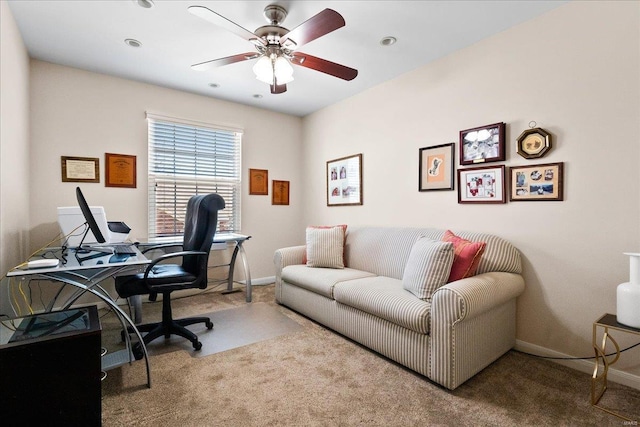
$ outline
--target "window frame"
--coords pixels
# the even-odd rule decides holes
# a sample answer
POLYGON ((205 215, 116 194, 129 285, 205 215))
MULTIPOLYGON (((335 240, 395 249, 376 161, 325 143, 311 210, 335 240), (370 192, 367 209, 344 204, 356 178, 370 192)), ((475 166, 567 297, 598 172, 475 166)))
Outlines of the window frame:
POLYGON ((243 129, 159 115, 147 112, 148 150, 148 163, 147 167, 148 183, 148 241, 153 242, 172 241, 183 235, 184 219, 188 198, 197 194, 219 193, 225 200, 226 208, 218 213, 218 232, 227 233, 241 233, 241 204, 242 184, 241 161, 243 129), (158 222, 163 205, 169 221, 158 222))

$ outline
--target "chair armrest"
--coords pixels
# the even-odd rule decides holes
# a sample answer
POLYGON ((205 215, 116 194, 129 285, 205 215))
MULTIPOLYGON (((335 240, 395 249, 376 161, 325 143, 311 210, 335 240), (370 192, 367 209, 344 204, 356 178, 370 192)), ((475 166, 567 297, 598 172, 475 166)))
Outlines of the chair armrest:
POLYGON ((160 263, 169 259, 174 258, 182 257, 187 255, 202 256, 207 256, 208 254, 207 252, 195 251, 182 251, 180 252, 176 252, 163 255, 154 259, 147 267, 144 274, 144 279, 146 280, 149 274, 152 270, 154 266, 160 263))
POLYGON ((449 283, 441 287, 433 294, 432 303, 432 323, 443 321, 449 325, 468 319, 473 318, 518 296, 524 291, 524 280, 520 274, 500 272, 490 272, 449 283))
POLYGON ((163 249, 174 247, 181 247, 184 245, 181 243, 165 243, 163 244, 156 244, 147 246, 147 244, 139 244, 139 247, 142 246, 141 253, 145 253, 152 250, 163 249))

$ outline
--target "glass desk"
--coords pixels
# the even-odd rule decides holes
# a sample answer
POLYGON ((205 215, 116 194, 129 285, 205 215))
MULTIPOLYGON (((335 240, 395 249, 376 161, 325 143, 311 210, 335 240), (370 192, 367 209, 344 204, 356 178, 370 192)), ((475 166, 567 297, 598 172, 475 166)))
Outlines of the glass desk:
MULTIPOLYGON (((76 288, 70 295, 61 301, 64 285, 56 294, 45 308, 47 312, 53 311, 57 303, 65 310, 70 308, 80 297, 88 293, 92 294, 108 305, 116 314, 124 330, 130 329, 137 337, 141 347, 146 366, 148 387, 151 386, 150 368, 148 354, 142 336, 131 319, 115 302, 101 284, 104 280, 121 275, 129 275, 144 271, 146 265, 151 262, 134 246, 135 254, 129 255, 119 255, 101 252, 78 253, 75 249, 48 248, 39 252, 29 260, 52 259, 59 259, 59 264, 54 267, 30 268, 26 265, 12 269, 7 273, 7 277, 25 281, 36 280, 41 280, 57 282, 76 288)), ((127 363, 131 363, 135 358, 132 353, 129 335, 125 333, 126 349, 106 354, 102 360, 102 366, 105 371, 127 363)))
POLYGON ((595 353, 595 364, 591 382, 591 404, 595 407, 629 422, 635 422, 635 421, 612 411, 599 405, 598 404, 607 389, 608 382, 607 378, 609 367, 619 360, 621 352, 618 344, 610 334, 610 330, 626 333, 633 334, 640 336, 640 329, 631 327, 618 323, 616 315, 612 314, 605 314, 593 324, 593 333, 592 342, 595 353), (607 355, 606 347, 608 342, 611 342, 615 348, 615 353, 607 355), (601 341, 597 338, 601 335, 601 341), (598 331, 603 331, 600 335, 598 331))

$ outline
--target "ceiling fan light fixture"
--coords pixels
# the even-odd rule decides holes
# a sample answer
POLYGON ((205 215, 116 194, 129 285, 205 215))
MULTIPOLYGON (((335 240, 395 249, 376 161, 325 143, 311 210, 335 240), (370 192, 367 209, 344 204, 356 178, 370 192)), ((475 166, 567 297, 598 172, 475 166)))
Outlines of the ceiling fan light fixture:
POLYGON ((271 59, 267 56, 261 56, 258 60, 253 67, 253 71, 257 79, 265 83, 269 84, 273 84, 273 68, 271 59))
POLYGON ((293 77, 293 68, 288 60, 284 56, 279 56, 274 63, 274 74, 278 85, 286 84, 294 80, 293 77))

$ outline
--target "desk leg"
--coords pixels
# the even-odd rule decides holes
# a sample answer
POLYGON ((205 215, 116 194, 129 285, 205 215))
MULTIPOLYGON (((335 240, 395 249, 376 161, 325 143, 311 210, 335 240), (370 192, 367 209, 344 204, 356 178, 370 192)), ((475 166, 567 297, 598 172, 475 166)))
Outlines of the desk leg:
MULTIPOLYGON (((150 389, 151 385, 150 366, 148 353, 142 336, 132 321, 126 313, 107 295, 69 279, 61 277, 56 277, 56 280, 91 293, 110 306, 116 312, 121 323, 124 329, 127 330, 127 324, 130 325, 137 337, 141 345, 146 366, 147 378, 147 385, 150 389)), ((63 309, 67 309, 79 298, 77 297, 69 301, 63 309)), ((127 347, 130 352, 131 345, 128 340, 127 343, 127 347)), ((47 278, 47 280, 51 280, 51 278, 47 278)), ((99 289, 103 289, 100 286, 99 289)))
POLYGON ((251 278, 248 264, 246 254, 242 245, 243 241, 237 241, 229 265, 229 273, 227 281, 227 290, 221 293, 224 294, 234 292, 233 288, 234 278, 235 265, 237 258, 238 253, 240 253, 242 260, 245 275, 246 285, 246 301, 247 303, 251 302, 252 298, 251 278))

